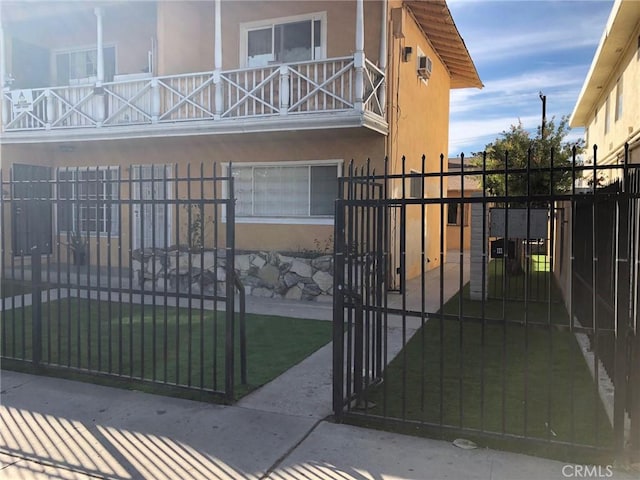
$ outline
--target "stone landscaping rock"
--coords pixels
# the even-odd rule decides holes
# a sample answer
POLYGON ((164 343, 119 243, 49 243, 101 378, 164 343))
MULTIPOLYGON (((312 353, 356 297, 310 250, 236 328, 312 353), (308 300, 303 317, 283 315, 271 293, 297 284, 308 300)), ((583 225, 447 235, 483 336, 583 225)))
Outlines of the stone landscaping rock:
POLYGON ((251 266, 251 262, 250 257, 249 255, 236 255, 235 258, 235 263, 234 265, 235 269, 241 271, 239 272, 247 271, 249 270, 251 266))
POLYGON ((322 292, 320 288, 317 285, 313 284, 305 284, 305 285, 303 289, 303 295, 310 296, 316 296, 321 294, 322 292))
POLYGON ((300 260, 294 259, 291 264, 290 272, 296 273, 302 277, 311 277, 313 271, 311 265, 300 260))
POLYGON ((324 255, 326 256, 319 257, 311 260, 311 265, 316 269, 320 270, 324 272, 331 272, 333 265, 333 261, 332 256, 328 255, 324 255))
POLYGON ((260 278, 252 276, 248 276, 243 278, 242 277, 242 281, 243 285, 247 286, 256 287, 263 287, 266 285, 265 284, 260 278))
POLYGON ((280 273, 277 267, 272 265, 266 264, 258 271, 258 277, 263 280, 267 287, 273 287, 277 285, 280 273))
POLYGON ((267 263, 266 260, 259 255, 255 255, 251 261, 252 265, 260 269, 267 263))
POLYGON ((313 280, 318 286, 322 292, 327 292, 333 285, 333 276, 328 273, 324 271, 319 270, 312 276, 313 280))
MULTIPOLYGON (((235 256, 235 270, 244 286, 246 294, 267 298, 301 299, 328 303, 332 301, 333 285, 333 260, 331 255, 326 255, 312 259, 294 257, 274 252, 242 253, 235 256)), ((219 295, 226 295, 225 285, 226 275, 226 250, 222 249, 191 253, 184 247, 173 247, 167 250, 155 249, 136 250, 133 255, 132 266, 139 285, 149 291, 169 291, 187 293, 190 288, 193 295, 213 295, 216 288, 219 295)))
POLYGON ((303 278, 298 275, 294 273, 288 272, 284 275, 283 280, 284 284, 289 288, 299 283, 302 279, 303 278))
POLYGON ((286 300, 287 299, 296 300, 300 300, 302 297, 302 289, 298 286, 296 285, 289 289, 285 295, 286 300))

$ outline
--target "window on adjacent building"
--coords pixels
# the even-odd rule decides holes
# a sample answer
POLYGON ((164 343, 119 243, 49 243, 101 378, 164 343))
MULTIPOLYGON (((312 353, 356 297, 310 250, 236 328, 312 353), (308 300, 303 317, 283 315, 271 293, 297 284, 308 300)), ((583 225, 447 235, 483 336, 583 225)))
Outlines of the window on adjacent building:
POLYGON ((623 109, 623 79, 624 78, 620 77, 617 82, 616 88, 616 92, 615 119, 617 121, 622 117, 623 109))
POLYGON ((448 203, 447 223, 450 225, 454 225, 461 226, 464 220, 464 226, 468 226, 468 205, 461 203, 448 203))
POLYGON ((234 186, 236 199, 236 217, 259 217, 298 218, 331 217, 334 213, 334 202, 337 197, 337 181, 340 166, 339 162, 323 162, 315 164, 303 164, 296 163, 239 165, 233 165, 234 186))
MULTIPOLYGON (((95 82, 97 75, 97 48, 90 48, 88 49, 78 49, 56 53, 56 79, 58 85, 71 85, 95 82)), ((104 47, 103 53, 105 82, 112 81, 115 74, 115 46, 104 47)))
POLYGON ((610 128, 610 96, 607 96, 607 98, 605 104, 605 111, 604 130, 605 135, 609 132, 610 128))
POLYGON ((250 24, 246 24, 241 27, 242 40, 247 55, 242 60, 248 67, 256 67, 265 66, 271 63, 284 63, 306 61, 324 58, 324 32, 325 14, 313 14, 304 16, 258 22, 250 24))
POLYGON ((118 234, 118 205, 110 201, 118 199, 118 169, 111 167, 98 167, 100 168, 59 169, 57 172, 58 188, 57 216, 58 232, 69 232, 73 231, 86 233, 113 234, 118 234))
MULTIPOLYGON (((423 178, 420 174, 420 176, 410 177, 410 181, 409 196, 412 198, 423 198, 423 178)), ((420 172, 414 170, 410 170, 412 174, 419 174, 420 172)))

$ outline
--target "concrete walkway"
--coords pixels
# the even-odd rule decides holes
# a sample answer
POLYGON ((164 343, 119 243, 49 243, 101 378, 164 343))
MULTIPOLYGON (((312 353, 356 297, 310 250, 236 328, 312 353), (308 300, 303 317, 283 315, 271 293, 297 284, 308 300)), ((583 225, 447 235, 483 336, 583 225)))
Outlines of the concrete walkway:
MULTIPOLYGON (((0 479, 80 479, 103 478, 120 480, 143 479, 160 480, 221 479, 323 480, 462 479, 511 480, 562 479, 575 468, 558 462, 485 449, 462 450, 446 442, 358 428, 291 414, 275 413, 236 406, 221 406, 45 377, 3 371, 0 380, 2 385, 0 415, 0 479)), ((612 478, 627 480, 638 477, 616 471, 612 478)))
MULTIPOLYGON (((120 480, 143 479, 227 479, 318 480, 457 479, 526 480, 575 478, 575 467, 558 462, 485 449, 461 450, 450 443, 335 424, 325 420, 331 409, 331 347, 330 343, 281 376, 232 406, 221 406, 2 370, 0 381, 0 479, 79 479, 104 478, 120 480)), ((332 306, 248 298, 247 311, 331 320, 332 306)), ((389 361, 402 346, 402 318, 389 317, 389 361)), ((426 286, 427 311, 436 311, 439 305, 439 279, 437 273, 431 273, 426 286)), ((445 298, 456 293, 460 265, 446 265, 445 298)), ((407 340, 419 327, 419 320, 407 318, 407 340)), ((409 298, 415 298, 420 282, 408 282, 409 298)), ((638 476, 615 471, 613 478, 627 480, 638 476)), ((389 304, 402 300, 396 295, 389 304)))

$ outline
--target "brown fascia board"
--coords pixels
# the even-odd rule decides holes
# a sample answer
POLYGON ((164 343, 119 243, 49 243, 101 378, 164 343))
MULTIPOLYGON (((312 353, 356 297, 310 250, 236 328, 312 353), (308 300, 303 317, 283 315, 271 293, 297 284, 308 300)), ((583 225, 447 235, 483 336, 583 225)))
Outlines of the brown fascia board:
POLYGON ((464 42, 456 26, 445 0, 405 0, 405 3, 440 57, 448 68, 451 75, 452 88, 458 88, 473 87, 482 88, 483 86, 474 63, 464 42), (455 68, 452 63, 447 63, 447 59, 452 60, 455 59, 467 65, 461 73, 461 68, 455 68))

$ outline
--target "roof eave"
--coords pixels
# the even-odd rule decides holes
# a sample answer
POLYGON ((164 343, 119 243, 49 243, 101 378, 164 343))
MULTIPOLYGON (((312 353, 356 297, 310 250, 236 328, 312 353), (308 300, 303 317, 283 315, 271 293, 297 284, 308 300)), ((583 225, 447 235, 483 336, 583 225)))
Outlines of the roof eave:
POLYGON ((627 44, 628 40, 635 29, 640 18, 640 2, 616 0, 613 6, 605 28, 595 53, 589 70, 582 87, 569 121, 570 127, 583 127, 587 125, 594 106, 602 94, 601 90, 608 82, 615 69, 605 64, 608 60, 618 62, 620 53, 625 51, 617 52, 621 41, 627 44))

